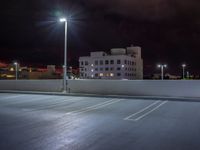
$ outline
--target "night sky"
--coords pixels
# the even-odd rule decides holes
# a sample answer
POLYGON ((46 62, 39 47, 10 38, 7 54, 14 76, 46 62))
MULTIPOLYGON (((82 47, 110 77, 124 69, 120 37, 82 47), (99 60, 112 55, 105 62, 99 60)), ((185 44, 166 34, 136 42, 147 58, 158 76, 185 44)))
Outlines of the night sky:
POLYGON ((190 72, 195 74, 200 73, 200 9, 200 0, 10 0, 0 2, 0 16, 1 20, 0 29, 0 61, 10 62, 16 60, 25 65, 41 65, 52 64, 61 65, 63 61, 64 31, 64 25, 58 22, 58 18, 62 16, 67 16, 70 20, 68 28, 68 56, 70 65, 76 66, 78 61, 78 56, 89 55, 89 51, 104 51, 109 52, 110 48, 121 47, 126 47, 132 44, 137 45, 142 47, 142 53, 144 61, 144 65, 145 73, 151 73, 157 71, 156 64, 159 62, 168 64, 168 72, 178 74, 181 70, 181 65, 184 61, 188 66, 190 72))

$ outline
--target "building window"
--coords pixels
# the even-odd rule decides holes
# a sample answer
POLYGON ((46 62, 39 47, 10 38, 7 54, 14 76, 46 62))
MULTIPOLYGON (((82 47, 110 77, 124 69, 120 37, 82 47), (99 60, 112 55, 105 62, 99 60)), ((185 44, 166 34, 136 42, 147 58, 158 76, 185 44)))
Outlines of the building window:
POLYGON ((95 77, 98 77, 98 73, 97 74, 96 72, 95 77))
POLYGON ((110 76, 113 77, 115 75, 112 73, 110 73, 110 76))
POLYGON ((85 68, 85 71, 87 71, 87 68, 85 68))
POLYGON ((95 63, 95 65, 98 65, 98 60, 96 60, 95 63))
POLYGON ((121 73, 117 73, 117 76, 121 76, 121 73))
POLYGON ((88 65, 88 61, 85 61, 85 65, 87 66, 88 65))
POLYGON ((102 73, 100 73, 99 76, 102 77, 105 75, 102 73))
POLYGON ((120 68, 119 66, 117 69, 118 71, 122 69, 120 68))
POLYGON ((113 71, 114 69, 115 68, 111 67, 110 70, 113 71))
POLYGON ((98 68, 95 68, 95 71, 98 71, 98 68))
POLYGON ((100 71, 103 71, 103 68, 100 68, 100 71))
POLYGON ((110 64, 114 64, 114 60, 110 60, 110 64))
POLYGON ((103 60, 100 60, 100 65, 103 65, 103 60))
POLYGON ((124 60, 124 63, 127 64, 127 60, 124 60))
POLYGON ((108 67, 104 69, 107 71, 110 69, 108 67))
POLYGON ((84 62, 82 60, 81 63, 82 67, 84 64, 84 62))
POLYGON ((117 60, 117 64, 121 64, 121 60, 117 60))
POLYGON ((109 64, 109 61, 107 60, 105 60, 105 64, 109 64))

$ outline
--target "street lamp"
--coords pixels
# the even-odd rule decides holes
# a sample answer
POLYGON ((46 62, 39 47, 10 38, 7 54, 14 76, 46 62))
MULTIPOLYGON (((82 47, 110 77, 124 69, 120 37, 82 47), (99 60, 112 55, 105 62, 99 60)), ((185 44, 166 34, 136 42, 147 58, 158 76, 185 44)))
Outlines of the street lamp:
POLYGON ((183 73, 182 71, 183 75, 183 80, 185 77, 185 70, 186 64, 182 64, 183 73))
POLYGON ((161 78, 163 81, 164 77, 164 68, 168 67, 167 66, 166 64, 161 64, 160 66, 160 64, 156 66, 159 68, 161 68, 161 78))
POLYGON ((16 62, 14 62, 15 68, 15 77, 17 81, 18 78, 18 63, 16 62))
POLYGON ((67 90, 67 84, 66 86, 67 82, 67 19, 65 18, 60 18, 60 22, 64 22, 65 24, 65 37, 64 41, 65 39, 64 44, 64 65, 63 70, 64 68, 63 82, 63 92, 65 92, 66 94, 67 90))

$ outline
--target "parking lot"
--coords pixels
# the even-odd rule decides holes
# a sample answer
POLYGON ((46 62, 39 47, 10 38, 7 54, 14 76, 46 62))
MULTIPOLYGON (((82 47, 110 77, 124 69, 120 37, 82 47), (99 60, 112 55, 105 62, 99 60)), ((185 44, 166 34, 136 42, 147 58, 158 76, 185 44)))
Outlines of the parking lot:
POLYGON ((5 150, 13 149, 26 150, 79 150, 135 150, 196 150, 200 149, 200 101, 196 100, 171 100, 153 99, 116 98, 94 97, 68 96, 21 94, 0 93, 0 149, 5 150))

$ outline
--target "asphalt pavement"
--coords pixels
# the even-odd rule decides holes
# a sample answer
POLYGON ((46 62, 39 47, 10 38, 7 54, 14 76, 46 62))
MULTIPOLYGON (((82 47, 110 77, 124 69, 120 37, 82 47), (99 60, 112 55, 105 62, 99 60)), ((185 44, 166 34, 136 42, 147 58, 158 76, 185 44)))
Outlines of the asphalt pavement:
POLYGON ((154 99, 118 98, 94 97, 68 96, 56 95, 22 94, 0 93, 0 149, 3 150, 196 150, 200 149, 200 101, 196 100, 181 100, 154 99))

